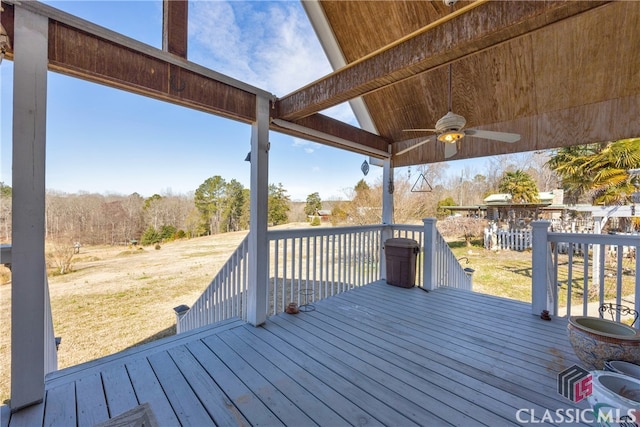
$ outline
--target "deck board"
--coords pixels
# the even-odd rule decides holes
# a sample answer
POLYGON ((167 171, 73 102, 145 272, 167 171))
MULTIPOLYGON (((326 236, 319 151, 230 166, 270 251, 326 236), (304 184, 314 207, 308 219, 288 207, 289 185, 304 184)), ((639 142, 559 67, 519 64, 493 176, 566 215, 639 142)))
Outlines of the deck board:
POLYGON ((61 426, 59 427, 74 426, 77 424, 75 405, 69 405, 68 402, 74 402, 76 398, 75 389, 75 383, 67 383, 47 391, 44 416, 44 426, 61 426))
POLYGON ((164 351, 156 354, 149 355, 148 359, 162 386, 181 424, 189 426, 212 425, 213 421, 209 414, 203 406, 190 386, 168 353, 164 351))
POLYGON ((239 410, 238 410, 202 367, 195 358, 183 345, 169 350, 169 354, 180 370, 183 376, 217 425, 250 425, 239 410))
POLYGON ((207 345, 249 388, 285 425, 315 425, 314 421, 311 419, 290 400, 263 376, 261 372, 253 367, 243 359, 240 354, 226 344, 218 335, 208 337, 203 340, 207 345))
MULTIPOLYGON (((422 356, 410 353, 387 341, 379 340, 371 342, 366 340, 358 331, 352 328, 346 328, 350 335, 349 343, 344 341, 340 344, 346 349, 356 346, 367 352, 366 362, 392 373, 412 387, 419 388, 426 380, 433 386, 423 391, 431 396, 430 406, 434 413, 446 418, 451 422, 459 423, 451 417, 451 413, 463 413, 474 417, 475 421, 467 420, 475 425, 479 423, 500 424, 513 415, 514 407, 506 405, 500 401, 496 401, 496 393, 501 391, 497 389, 487 390, 487 385, 478 381, 470 381, 469 377, 461 375, 456 371, 439 365, 435 365, 429 361, 421 360, 422 356), (471 389, 476 393, 474 397, 468 401, 460 399, 460 395, 468 395, 471 389), (494 419, 494 413, 503 418, 494 419), (488 390, 489 395, 485 394, 488 390)), ((345 327, 342 318, 326 318, 319 321, 315 318, 309 318, 309 323, 317 326, 314 332, 321 333, 317 330, 322 327, 326 333, 337 334, 345 327)), ((497 396, 503 398, 507 396, 497 396)))
MULTIPOLYGON (((337 338, 324 332, 321 328, 304 325, 302 320, 294 323, 299 327, 299 337, 314 336, 325 340, 323 341, 315 340, 310 344, 350 366, 358 367, 359 374, 366 376, 380 384, 381 394, 386 397, 387 402, 393 402, 395 407, 399 407, 405 415, 410 417, 417 423, 442 424, 447 422, 457 425, 477 424, 480 419, 474 419, 464 414, 471 412, 466 408, 457 411, 446 403, 451 400, 452 396, 448 391, 434 385, 428 389, 422 390, 422 381, 418 378, 407 373, 404 369, 400 368, 368 351, 350 344, 347 340, 337 338)), ((479 407, 474 407, 484 418, 485 425, 495 425, 496 420, 492 420, 491 414, 479 407)))
POLYGON ((269 409, 215 354, 201 341, 196 341, 190 343, 186 346, 192 354, 209 374, 216 382, 220 388, 243 414, 247 421, 253 425, 263 425, 274 426, 283 425, 280 421, 269 409))
POLYGON ((127 371, 124 365, 113 366, 102 372, 102 380, 110 418, 117 416, 125 412, 138 405, 137 399, 127 371))
POLYGON ((295 405, 307 415, 311 420, 321 420, 328 425, 340 425, 345 423, 345 420, 338 415, 332 408, 308 391, 298 383, 291 378, 286 372, 293 367, 289 364, 277 365, 254 350, 236 335, 231 333, 231 330, 220 334, 221 339, 238 351, 238 353, 247 363, 255 369, 260 371, 265 378, 295 405))
POLYGON ((139 404, 148 403, 157 419, 161 420, 168 425, 179 425, 179 422, 168 399, 157 378, 149 362, 146 358, 137 358, 126 364, 131 381, 133 387, 137 397, 139 404))
POLYGON ((375 423, 373 419, 364 411, 354 403, 347 399, 337 391, 333 389, 320 378, 315 376, 300 365, 295 362, 294 358, 289 358, 278 349, 260 338, 256 331, 261 331, 261 329, 253 328, 249 326, 246 330, 233 330, 234 333, 255 351, 259 353, 264 357, 270 360, 276 365, 284 369, 286 373, 302 387, 310 393, 318 401, 330 403, 332 409, 346 422, 353 425, 366 424, 367 426, 382 425, 375 423))
POLYGON ((91 427, 98 423, 103 422, 109 419, 108 409, 106 399, 103 390, 102 380, 100 374, 95 373, 79 379, 75 382, 76 387, 77 411, 78 422, 77 423, 79 427, 91 427))
POLYGON ((418 288, 404 289, 377 282, 315 303, 316 310, 295 315, 279 314, 257 329, 236 319, 149 344, 51 374, 47 376, 45 402, 12 415, 8 426, 90 426, 147 402, 161 426, 226 426, 230 425, 293 426, 326 426, 359 425, 375 426, 518 425, 515 412, 525 407, 541 415, 547 410, 589 407, 584 401, 576 405, 563 398, 556 390, 557 373, 578 362, 566 338, 566 319, 555 318, 549 323, 532 314, 530 304, 445 287, 428 293, 418 288))

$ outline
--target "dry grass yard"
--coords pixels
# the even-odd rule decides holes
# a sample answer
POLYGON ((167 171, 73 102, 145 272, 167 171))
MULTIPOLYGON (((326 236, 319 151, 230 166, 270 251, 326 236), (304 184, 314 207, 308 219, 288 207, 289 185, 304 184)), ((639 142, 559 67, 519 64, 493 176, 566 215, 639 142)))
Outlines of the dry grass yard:
MULTIPOLYGON (((49 283, 55 334, 63 338, 58 353, 60 369, 88 361, 175 333, 175 318, 173 307, 183 304, 191 305, 200 295, 210 281, 244 237, 246 231, 215 236, 165 243, 156 251, 154 247, 134 248, 106 246, 81 248, 80 254, 76 255, 72 273, 49 277, 49 283)), ((0 285, 0 321, 3 326, 0 338, 0 403, 9 398, 10 379, 10 304, 11 284, 0 285)))

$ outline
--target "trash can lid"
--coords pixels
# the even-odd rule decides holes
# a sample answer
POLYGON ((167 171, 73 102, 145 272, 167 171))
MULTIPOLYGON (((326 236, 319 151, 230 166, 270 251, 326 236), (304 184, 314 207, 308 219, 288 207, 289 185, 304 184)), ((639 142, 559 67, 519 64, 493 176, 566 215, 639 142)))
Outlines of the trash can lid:
POLYGON ((389 246, 407 248, 414 248, 419 247, 418 242, 415 240, 407 238, 390 238, 385 241, 385 246, 389 246))

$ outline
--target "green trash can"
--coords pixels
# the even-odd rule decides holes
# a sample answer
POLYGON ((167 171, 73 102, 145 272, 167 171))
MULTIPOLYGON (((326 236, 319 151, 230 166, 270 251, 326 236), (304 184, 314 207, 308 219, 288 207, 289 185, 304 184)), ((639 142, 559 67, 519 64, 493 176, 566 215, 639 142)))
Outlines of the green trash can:
POLYGON ((402 238, 390 238, 385 241, 384 245, 386 265, 386 280, 388 284, 405 288, 410 288, 414 286, 416 275, 416 261, 420 248, 418 242, 412 239, 402 238))

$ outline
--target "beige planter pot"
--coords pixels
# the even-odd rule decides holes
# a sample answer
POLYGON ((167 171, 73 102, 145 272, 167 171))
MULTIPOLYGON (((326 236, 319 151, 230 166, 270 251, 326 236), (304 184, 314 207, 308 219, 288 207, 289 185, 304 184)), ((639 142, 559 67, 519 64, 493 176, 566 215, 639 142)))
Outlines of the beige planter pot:
POLYGON ((596 317, 584 316, 570 316, 567 332, 570 342, 576 355, 584 364, 587 369, 594 370, 604 370, 606 360, 617 360, 640 363, 640 331, 624 324, 596 317))

